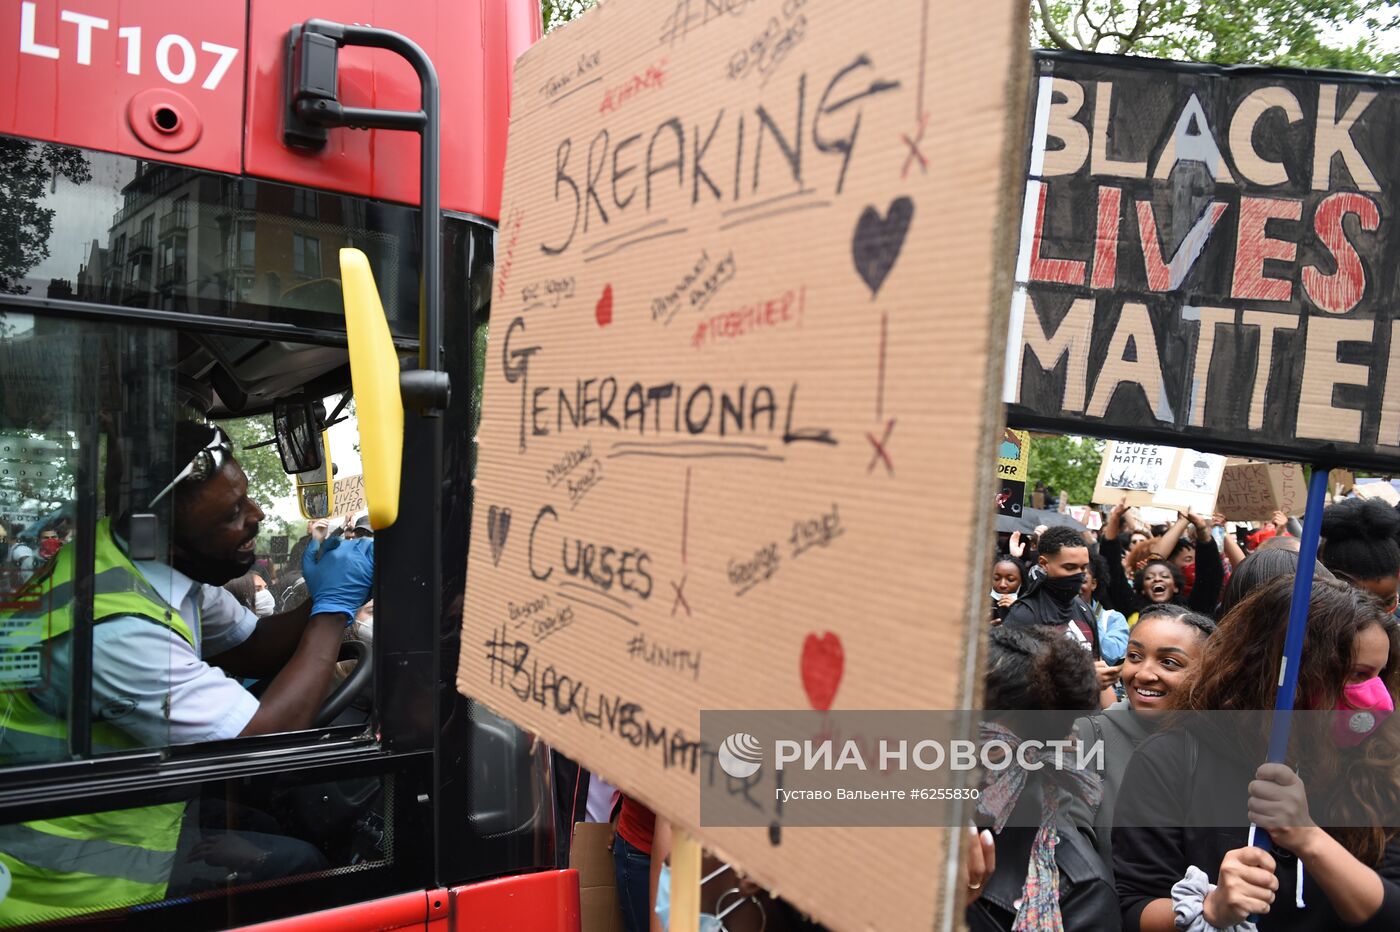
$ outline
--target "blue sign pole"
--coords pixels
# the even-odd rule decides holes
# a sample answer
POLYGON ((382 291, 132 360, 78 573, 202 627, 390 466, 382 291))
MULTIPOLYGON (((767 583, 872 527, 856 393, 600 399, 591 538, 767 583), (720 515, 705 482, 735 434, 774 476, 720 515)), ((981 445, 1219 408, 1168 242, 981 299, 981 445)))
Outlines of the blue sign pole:
MULTIPOLYGON (((1282 763, 1286 757, 1311 597, 1329 472, 1327 468, 1314 465, 1309 485, 1296 574, 1279 678, 1279 686, 1274 709, 1267 759, 1269 763, 1282 763)), ((1266 832, 1252 832, 1254 845, 1266 851, 1271 850, 1271 841, 1266 832)))

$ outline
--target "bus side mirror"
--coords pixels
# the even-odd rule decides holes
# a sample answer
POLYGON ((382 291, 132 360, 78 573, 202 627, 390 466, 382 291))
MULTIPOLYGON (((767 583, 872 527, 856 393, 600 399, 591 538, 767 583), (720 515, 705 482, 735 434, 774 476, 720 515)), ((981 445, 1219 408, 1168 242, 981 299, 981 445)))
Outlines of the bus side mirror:
POLYGON ((339 251, 344 305, 357 419, 359 427, 364 493, 371 525, 375 531, 383 530, 396 522, 399 502, 405 410, 400 387, 400 366, 369 262, 363 251, 346 247, 339 251))
POLYGON ((320 425, 312 401, 275 401, 273 421, 278 450, 284 471, 289 474, 298 474, 313 471, 322 467, 323 461, 320 425))
POLYGON ((332 462, 328 431, 320 431, 318 444, 319 464, 315 469, 296 473, 296 484, 297 500, 301 514, 308 520, 330 517, 334 506, 334 466, 332 462))

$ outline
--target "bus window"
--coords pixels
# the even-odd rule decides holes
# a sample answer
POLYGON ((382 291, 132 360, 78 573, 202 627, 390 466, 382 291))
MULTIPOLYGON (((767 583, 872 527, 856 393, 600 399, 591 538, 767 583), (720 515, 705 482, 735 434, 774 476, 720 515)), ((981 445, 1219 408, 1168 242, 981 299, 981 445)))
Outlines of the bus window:
MULTIPOLYGON (((7 527, 0 619, 0 768, 124 755, 158 765, 147 750, 202 745, 228 752, 219 742, 295 729, 254 727, 261 692, 280 671, 246 652, 261 622, 312 625, 299 569, 307 535, 276 452, 268 416, 204 422, 180 371, 191 350, 172 330, 9 313, 0 305, 0 505, 7 527)), ((9 895, 0 899, 0 925, 220 892, 274 880, 384 865, 391 859, 392 795, 379 775, 351 773, 307 787, 305 776, 273 775, 263 780, 189 788, 188 798, 0 825, 0 859, 13 880, 9 895)), ((332 723, 366 726, 370 718, 368 679, 348 660, 324 679, 324 693, 304 706, 306 728, 319 708, 332 723), (334 705, 338 681, 348 700, 334 705)), ((368 646, 374 629, 367 591, 333 635, 368 646)), ((347 527, 310 530, 359 537, 352 514, 347 527)))
POLYGON ((25 245, 0 267, 0 292, 95 304, 150 308, 342 330, 343 314, 335 256, 341 246, 355 246, 369 255, 394 335, 405 338, 417 337, 418 276, 404 273, 419 264, 417 211, 408 207, 53 144, 0 136, 0 183, 13 192, 0 209, 0 236, 25 245))
POLYGON ((287 775, 243 781, 216 782, 180 800, 98 813, 79 819, 0 824, 0 861, 10 873, 10 887, 0 904, 0 927, 140 907, 150 927, 164 927, 157 905, 228 896, 228 904, 210 903, 220 927, 236 921, 238 894, 292 881, 338 880, 342 885, 353 875, 362 888, 385 883, 398 862, 394 844, 395 776, 347 774, 342 780, 313 782, 287 775))
MULTIPOLYGON (((126 532, 125 518, 150 502, 149 483, 170 460, 174 394, 175 337, 155 330, 0 312, 0 508, 8 531, 0 611, 0 705, 5 727, 0 739, 0 762, 6 764, 56 761, 94 753, 170 743, 158 696, 138 696, 119 679, 74 685, 71 675, 75 645, 82 650, 96 631, 111 644, 132 624, 119 617, 150 615, 149 585, 115 543, 126 532), (68 712, 77 694, 90 696, 91 720, 73 743, 68 712), (148 726, 138 734, 125 727, 143 701, 151 705, 148 726), (115 619, 116 627, 92 626, 93 619, 115 619), (84 598, 80 583, 91 579, 92 595, 84 598)), ((156 559, 169 558, 169 533, 146 541, 156 559)), ((134 631, 151 625, 136 621, 134 631)))

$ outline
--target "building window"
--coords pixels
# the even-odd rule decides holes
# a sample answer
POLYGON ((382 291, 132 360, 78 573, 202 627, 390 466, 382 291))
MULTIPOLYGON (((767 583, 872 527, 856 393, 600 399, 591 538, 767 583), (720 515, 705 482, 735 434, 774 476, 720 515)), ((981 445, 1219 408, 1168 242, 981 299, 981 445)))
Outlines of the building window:
POLYGON ((298 277, 310 279, 321 277, 321 256, 319 239, 298 234, 293 234, 293 271, 298 277))
POLYGON ((318 209, 317 192, 297 187, 293 192, 292 209, 294 213, 307 217, 314 218, 318 216, 318 209))

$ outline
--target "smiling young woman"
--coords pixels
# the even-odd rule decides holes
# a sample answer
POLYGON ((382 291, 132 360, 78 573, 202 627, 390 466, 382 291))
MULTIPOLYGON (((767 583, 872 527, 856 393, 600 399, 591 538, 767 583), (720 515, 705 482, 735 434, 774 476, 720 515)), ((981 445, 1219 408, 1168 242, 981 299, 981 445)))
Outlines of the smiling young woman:
POLYGON ((1124 784, 1124 773, 1137 746, 1156 730, 1165 710, 1170 708, 1176 693, 1199 661, 1207 638, 1217 627, 1211 619, 1172 604, 1148 607, 1130 633, 1120 678, 1127 696, 1100 714, 1079 719, 1074 726, 1077 738, 1087 743, 1103 741, 1103 798, 1098 808, 1073 808, 1078 825, 1092 828, 1097 849, 1108 866, 1113 864, 1111 839, 1114 808, 1124 784))

